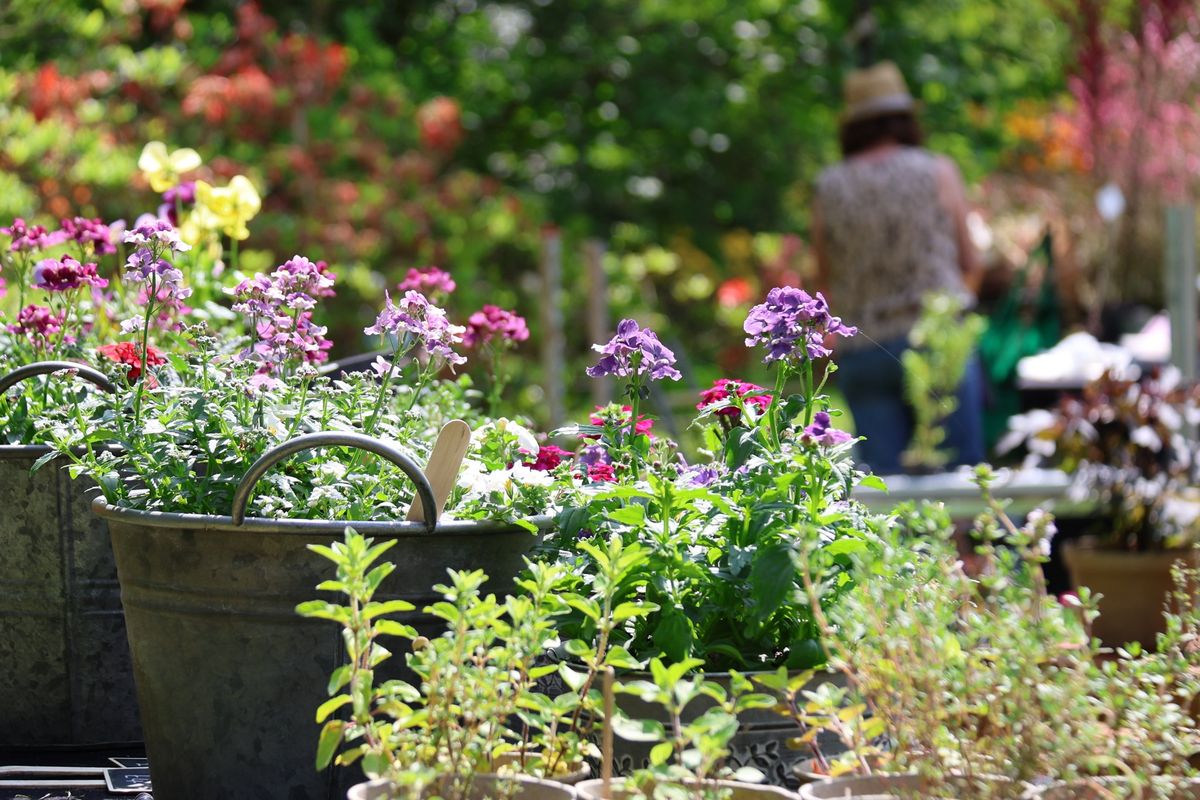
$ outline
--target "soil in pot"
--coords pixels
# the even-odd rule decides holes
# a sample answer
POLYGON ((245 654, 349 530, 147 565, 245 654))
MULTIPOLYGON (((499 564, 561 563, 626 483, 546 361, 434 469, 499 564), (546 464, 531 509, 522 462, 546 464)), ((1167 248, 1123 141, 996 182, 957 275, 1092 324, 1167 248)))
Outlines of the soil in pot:
MULTIPOLYGON (((566 765, 565 769, 548 778, 555 782, 570 785, 575 785, 591 776, 591 766, 585 762, 566 765)), ((492 768, 499 773, 510 774, 522 774, 520 766, 520 752, 506 752, 493 759, 492 768)))
POLYGON ((1174 587, 1171 576, 1172 565, 1179 560, 1189 560, 1194 567, 1200 560, 1192 551, 1171 550, 1151 552, 1139 552, 1099 548, 1087 541, 1065 546, 1063 555, 1076 587, 1084 586, 1103 596, 1099 603, 1100 616, 1093 622, 1093 632, 1106 646, 1117 647, 1136 641, 1148 648, 1154 648, 1157 634, 1164 630, 1163 612, 1165 604, 1174 587))

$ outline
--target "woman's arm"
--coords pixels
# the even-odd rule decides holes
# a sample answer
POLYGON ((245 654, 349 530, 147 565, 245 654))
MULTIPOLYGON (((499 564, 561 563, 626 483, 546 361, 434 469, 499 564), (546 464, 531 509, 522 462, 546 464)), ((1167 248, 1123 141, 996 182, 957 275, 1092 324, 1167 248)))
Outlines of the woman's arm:
POLYGON ((972 294, 977 295, 982 281, 983 268, 980 255, 971 239, 967 223, 967 216, 969 211, 964 185, 959 171, 953 161, 944 157, 938 159, 937 182, 939 200, 944 209, 952 218, 958 253, 959 265, 965 285, 972 294))

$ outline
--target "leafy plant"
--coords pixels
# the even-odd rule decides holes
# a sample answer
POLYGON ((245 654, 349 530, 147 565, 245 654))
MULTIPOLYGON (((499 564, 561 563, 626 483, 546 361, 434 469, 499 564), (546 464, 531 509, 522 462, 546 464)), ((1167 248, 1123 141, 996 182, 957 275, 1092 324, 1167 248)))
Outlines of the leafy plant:
POLYGON ((945 438, 944 421, 958 409, 957 390, 963 379, 985 325, 984 317, 976 314, 965 314, 962 300, 946 293, 933 293, 922 299, 922 314, 909 335, 910 348, 902 354, 905 399, 913 411, 913 437, 900 458, 908 469, 940 469, 950 462, 954 455, 941 448, 945 438))

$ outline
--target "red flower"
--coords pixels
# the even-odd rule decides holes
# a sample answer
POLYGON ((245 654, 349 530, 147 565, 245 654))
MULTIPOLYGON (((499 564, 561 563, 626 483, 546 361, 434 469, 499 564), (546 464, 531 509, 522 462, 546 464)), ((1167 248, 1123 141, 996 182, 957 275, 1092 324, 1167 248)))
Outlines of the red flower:
POLYGON ((572 454, 568 451, 553 445, 545 445, 540 447, 535 460, 531 462, 526 462, 527 466, 534 470, 543 471, 550 471, 556 468, 562 461, 564 457, 568 457, 572 454))
MULTIPOLYGON (((131 382, 136 381, 142 374, 143 364, 138 352, 137 346, 131 342, 119 342, 119 343, 101 346, 96 349, 98 353, 116 363, 129 365, 127 379, 131 382)), ((165 355, 162 351, 150 345, 147 352, 147 364, 152 367, 166 363, 165 355)), ((152 375, 148 375, 147 385, 153 388, 157 386, 157 382, 152 375)))
POLYGON ((592 465, 588 469, 588 479, 592 482, 616 482, 613 466, 607 463, 597 463, 592 465))
MULTIPOLYGON (((696 406, 697 410, 703 410, 715 404, 728 400, 733 392, 738 397, 743 399, 744 404, 755 406, 761 413, 770 405, 772 398, 769 394, 757 394, 747 397, 751 393, 764 391, 762 387, 743 381, 728 379, 719 379, 714 382, 713 387, 702 391, 700 395, 700 401, 696 406)), ((715 410, 716 414, 721 416, 736 417, 740 416, 740 411, 735 405, 729 405, 715 410)))
POLYGON ((454 99, 442 96, 431 99, 418 108, 416 116, 421 142, 427 149, 446 154, 451 153, 457 146, 463 137, 460 107, 454 99))
POLYGON ((743 277, 734 277, 725 281, 717 288, 716 295, 719 305, 728 308, 735 308, 747 304, 754 297, 753 288, 749 280, 743 277))

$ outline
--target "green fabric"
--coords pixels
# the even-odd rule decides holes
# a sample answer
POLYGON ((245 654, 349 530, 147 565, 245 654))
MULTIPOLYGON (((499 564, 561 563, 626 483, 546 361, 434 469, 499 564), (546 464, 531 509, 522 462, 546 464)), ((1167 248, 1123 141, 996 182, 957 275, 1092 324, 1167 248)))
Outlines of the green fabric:
POLYGON ((1038 247, 1030 254, 1029 261, 1016 274, 1008 291, 989 316, 987 328, 981 338, 979 349, 988 387, 988 401, 984 417, 985 437, 990 449, 1003 434, 1009 417, 1020 411, 1020 397, 1016 384, 1018 362, 1023 358, 1043 351, 1053 346, 1060 340, 1062 332, 1061 307, 1055 284, 1052 237, 1047 231, 1038 247), (1040 287, 1027 286, 1031 269, 1039 260, 1045 264, 1040 287))

